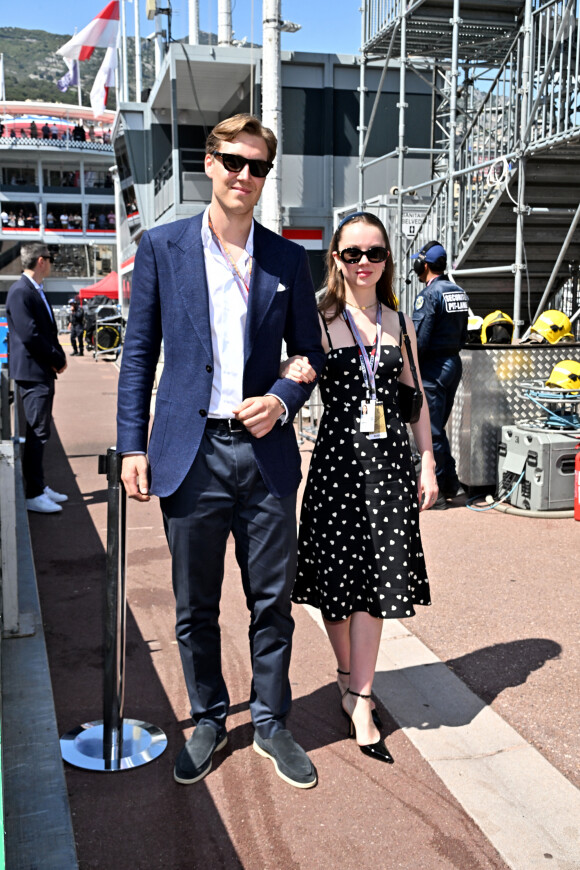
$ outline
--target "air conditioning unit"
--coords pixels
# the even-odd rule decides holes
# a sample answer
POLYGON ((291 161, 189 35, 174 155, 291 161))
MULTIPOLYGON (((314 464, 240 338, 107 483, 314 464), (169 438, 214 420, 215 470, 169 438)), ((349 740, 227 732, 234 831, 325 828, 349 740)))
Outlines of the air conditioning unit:
POLYGON ((507 500, 512 506, 527 510, 537 510, 544 511, 573 509, 574 503, 575 444, 579 436, 571 437, 562 431, 552 432, 503 425, 498 450, 498 491, 500 495, 510 491, 522 473, 523 477, 507 500))

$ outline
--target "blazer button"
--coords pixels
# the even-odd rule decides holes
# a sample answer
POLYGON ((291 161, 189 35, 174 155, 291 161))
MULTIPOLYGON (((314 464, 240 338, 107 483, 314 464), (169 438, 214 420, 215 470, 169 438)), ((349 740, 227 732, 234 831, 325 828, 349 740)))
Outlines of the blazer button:
POLYGON ((213 368, 210 364, 206 365, 206 370, 209 374, 210 373, 213 371, 213 368))
POLYGON ((204 409, 200 409, 199 412, 200 416, 205 417, 207 416, 207 411, 204 409))

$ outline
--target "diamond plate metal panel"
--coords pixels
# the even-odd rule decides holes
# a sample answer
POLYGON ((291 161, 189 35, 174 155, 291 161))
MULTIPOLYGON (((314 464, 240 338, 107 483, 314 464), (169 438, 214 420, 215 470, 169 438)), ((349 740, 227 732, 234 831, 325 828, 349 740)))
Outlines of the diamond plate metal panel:
POLYGON ((554 345, 536 345, 475 346, 464 349, 461 353, 463 373, 451 416, 449 437, 453 455, 456 459, 458 475, 462 483, 469 487, 494 487, 497 479, 497 449, 502 426, 516 424, 525 420, 537 419, 540 415, 538 408, 531 402, 518 394, 516 387, 519 381, 534 379, 547 380, 555 364, 564 359, 580 360, 580 344, 554 345))

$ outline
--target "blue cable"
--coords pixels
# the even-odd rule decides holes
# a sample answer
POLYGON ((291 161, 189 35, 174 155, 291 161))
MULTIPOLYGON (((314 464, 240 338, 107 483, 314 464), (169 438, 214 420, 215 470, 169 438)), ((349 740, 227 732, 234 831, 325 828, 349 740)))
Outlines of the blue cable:
POLYGON ((476 496, 467 500, 465 507, 476 512, 485 512, 493 509, 506 500, 515 490, 519 485, 525 474, 525 467, 516 482, 513 486, 511 490, 502 497, 496 502, 486 507, 480 508, 473 507, 472 503, 480 496, 476 496))

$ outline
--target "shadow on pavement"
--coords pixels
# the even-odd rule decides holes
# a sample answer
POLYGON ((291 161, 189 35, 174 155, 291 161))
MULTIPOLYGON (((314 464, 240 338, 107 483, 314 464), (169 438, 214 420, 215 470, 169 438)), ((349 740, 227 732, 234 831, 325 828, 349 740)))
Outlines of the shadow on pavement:
MULTIPOLYGON (((96 773, 66 766, 66 776, 80 867, 121 869, 186 868, 194 866, 236 868, 242 865, 212 798, 204 782, 189 790, 174 783, 172 774, 175 751, 182 744, 184 723, 178 722, 152 662, 152 653, 128 608, 127 620, 125 718, 145 719, 165 730, 170 746, 157 761, 135 770, 112 773, 96 773)), ((55 515, 30 514, 30 525, 59 733, 63 734, 82 723, 102 718, 102 644, 105 565, 105 550, 57 435, 54 430, 45 455, 49 481, 70 496, 63 512, 55 515)), ((91 503, 106 498, 106 491, 89 493, 91 503)))
POLYGON ((484 701, 489 704, 506 688, 524 684, 533 672, 543 667, 548 660, 558 658, 562 652, 562 646, 553 640, 542 638, 528 638, 488 646, 462 656, 447 660, 446 665, 455 673, 484 701))
POLYGON ((435 662, 377 672, 375 682, 376 689, 384 699, 397 698, 401 726, 423 730, 444 727, 459 727, 467 725, 505 689, 525 683, 530 674, 541 667, 550 659, 558 657, 563 648, 551 639, 531 638, 496 644, 444 662, 435 662), (471 692, 462 691, 453 683, 453 673, 471 692))

